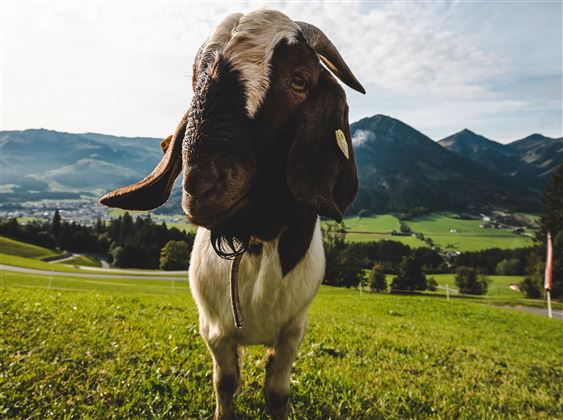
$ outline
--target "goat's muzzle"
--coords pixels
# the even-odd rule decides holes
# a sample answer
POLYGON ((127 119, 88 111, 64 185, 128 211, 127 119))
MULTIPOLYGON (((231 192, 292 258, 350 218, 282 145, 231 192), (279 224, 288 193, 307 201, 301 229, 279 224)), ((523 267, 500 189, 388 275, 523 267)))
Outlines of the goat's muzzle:
POLYGON ((182 205, 184 211, 191 223, 211 229, 215 229, 221 226, 232 225, 239 222, 245 218, 245 210, 248 206, 250 201, 249 194, 252 187, 252 182, 254 175, 254 169, 250 167, 236 164, 224 165, 220 170, 218 165, 213 161, 205 164, 199 163, 184 170, 183 192, 182 205))

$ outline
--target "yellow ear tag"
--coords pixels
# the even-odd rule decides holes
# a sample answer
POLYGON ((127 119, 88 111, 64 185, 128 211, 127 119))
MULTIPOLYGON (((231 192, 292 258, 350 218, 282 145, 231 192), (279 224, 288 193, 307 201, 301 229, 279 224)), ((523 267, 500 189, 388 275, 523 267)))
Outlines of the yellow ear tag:
POLYGON ((161 141, 160 145, 163 153, 167 153, 166 152, 170 145, 171 141, 173 137, 172 135, 168 136, 168 137, 161 141))
POLYGON ((348 146, 345 135, 342 130, 339 129, 335 131, 336 139, 337 144, 340 149, 346 158, 347 159, 349 159, 349 153, 348 146))

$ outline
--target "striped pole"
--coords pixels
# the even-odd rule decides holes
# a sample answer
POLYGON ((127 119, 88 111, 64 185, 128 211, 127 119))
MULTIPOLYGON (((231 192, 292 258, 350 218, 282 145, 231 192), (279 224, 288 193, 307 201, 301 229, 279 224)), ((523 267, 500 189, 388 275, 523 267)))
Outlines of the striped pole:
POLYGON ((548 230, 547 235, 547 251, 545 272, 544 287, 546 291, 547 302, 548 312, 548 317, 552 319, 552 312, 550 291, 552 287, 552 262, 553 257, 552 252, 552 241, 550 232, 548 230))

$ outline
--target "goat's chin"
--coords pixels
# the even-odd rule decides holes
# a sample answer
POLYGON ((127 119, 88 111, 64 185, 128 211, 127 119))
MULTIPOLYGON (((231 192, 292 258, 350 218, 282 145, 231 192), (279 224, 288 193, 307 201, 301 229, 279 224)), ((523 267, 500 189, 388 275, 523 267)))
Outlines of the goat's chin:
POLYGON ((249 214, 249 197, 243 196, 227 208, 219 208, 212 206, 202 206, 187 197, 183 197, 182 204, 183 210, 192 224, 216 231, 233 232, 238 227, 246 225, 245 220, 248 220, 249 214))

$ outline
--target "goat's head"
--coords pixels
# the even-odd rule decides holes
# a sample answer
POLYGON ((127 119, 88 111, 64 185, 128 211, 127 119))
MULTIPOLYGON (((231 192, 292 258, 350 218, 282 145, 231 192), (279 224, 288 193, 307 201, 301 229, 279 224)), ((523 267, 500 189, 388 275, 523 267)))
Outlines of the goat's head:
POLYGON ((320 61, 343 82, 358 91, 366 93, 331 42, 317 27, 301 22, 294 22, 280 12, 263 10, 244 15, 234 14, 222 21, 199 51, 194 64, 193 81, 194 96, 190 108, 183 118, 170 142, 164 145, 165 155, 153 172, 139 183, 113 191, 102 198, 100 203, 113 207, 136 210, 152 209, 161 205, 168 199, 175 180, 183 169, 183 209, 192 223, 209 228, 216 238, 234 238, 243 244, 252 236, 265 240, 273 239, 298 212, 310 211, 338 220, 356 195, 358 183, 348 121, 348 109, 344 92, 330 73, 320 65, 320 61))

